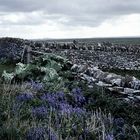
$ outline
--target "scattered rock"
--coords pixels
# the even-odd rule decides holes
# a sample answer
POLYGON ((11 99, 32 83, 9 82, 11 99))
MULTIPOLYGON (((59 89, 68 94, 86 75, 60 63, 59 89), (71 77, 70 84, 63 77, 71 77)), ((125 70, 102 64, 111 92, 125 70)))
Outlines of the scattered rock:
POLYGON ((140 100, 140 96, 135 96, 135 99, 136 97, 139 101, 140 100))
POLYGON ((124 93, 127 94, 133 94, 135 90, 130 88, 124 88, 124 93))
POLYGON ((138 89, 140 89, 140 80, 133 79, 133 81, 131 81, 131 87, 137 90, 138 89))
POLYGON ((107 84, 101 81, 100 81, 97 83, 95 84, 101 87, 112 87, 112 85, 111 84, 107 84))

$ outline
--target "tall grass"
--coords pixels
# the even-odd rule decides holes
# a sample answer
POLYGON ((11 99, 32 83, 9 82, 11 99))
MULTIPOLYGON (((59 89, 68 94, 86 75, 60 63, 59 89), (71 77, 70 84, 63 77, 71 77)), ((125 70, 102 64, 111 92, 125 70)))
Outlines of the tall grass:
POLYGON ((58 109, 52 107, 48 107, 46 101, 45 104, 40 99, 41 91, 38 93, 31 88, 28 88, 25 84, 19 85, 11 85, 3 84, 5 85, 1 85, 0 96, 0 109, 1 113, 0 118, 0 139, 5 140, 23 140, 27 139, 42 140, 42 139, 49 140, 90 140, 94 139, 103 140, 110 140, 114 138, 112 131, 113 125, 113 118, 110 113, 108 114, 103 112, 99 109, 94 110, 96 111, 90 112, 86 111, 84 115, 77 116, 77 114, 67 114, 67 110, 62 112, 57 110, 58 109), (17 95, 21 95, 18 93, 22 93, 24 92, 29 93, 29 92, 33 93, 35 99, 25 102, 27 101, 23 102, 22 101, 17 103, 16 99, 17 95), (42 106, 42 105, 46 107, 47 111, 47 116, 38 118, 38 116, 32 114, 32 107, 38 107, 42 106))

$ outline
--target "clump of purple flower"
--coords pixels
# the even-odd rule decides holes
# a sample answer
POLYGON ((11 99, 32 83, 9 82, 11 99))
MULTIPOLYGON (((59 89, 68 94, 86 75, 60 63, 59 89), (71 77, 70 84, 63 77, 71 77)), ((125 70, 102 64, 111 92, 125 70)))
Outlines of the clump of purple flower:
POLYGON ((48 140, 58 140, 57 136, 56 136, 55 132, 54 132, 50 129, 49 128, 47 132, 48 136, 48 140))
POLYGON ((86 115, 87 111, 86 113, 86 109, 83 109, 78 107, 74 107, 73 110, 74 114, 76 114, 78 116, 86 115))
POLYGON ((40 100, 47 101, 48 105, 54 108, 56 108, 58 104, 57 103, 56 99, 54 95, 54 93, 47 93, 45 94, 40 97, 42 99, 40 100))
POLYGON ((70 105, 65 103, 61 103, 59 106, 59 108, 61 112, 61 113, 69 115, 73 112, 73 107, 70 105))
POLYGON ((74 88, 72 91, 72 95, 76 104, 74 105, 78 106, 82 106, 85 102, 86 101, 85 97, 84 97, 82 92, 80 88, 74 88))
POLYGON ((31 129, 27 131, 26 136, 26 140, 47 140, 45 139, 50 140, 58 140, 57 136, 56 135, 53 131, 49 129, 47 130, 46 128, 42 127, 35 127, 37 128, 34 127, 32 128, 31 129))
POLYGON ((65 102, 66 103, 67 102, 65 96, 66 95, 62 92, 57 92, 59 93, 46 93, 40 97, 42 99, 40 100, 47 101, 48 105, 54 108, 58 108, 58 107, 60 103, 64 103, 65 102))
POLYGON ((119 127, 123 127, 124 125, 124 119, 122 118, 116 118, 114 121, 114 125, 118 126, 119 127))
POLYGON ((124 119, 122 118, 116 118, 115 120, 114 118, 114 123, 115 129, 114 134, 117 139, 125 139, 125 135, 124 126, 124 119))
POLYGON ((114 134, 108 134, 110 133, 106 134, 105 139, 106 140, 115 140, 114 136, 112 135, 114 134))
POLYGON ((26 140, 45 140, 45 136, 46 132, 45 128, 41 127, 33 128, 35 127, 31 128, 27 133, 26 136, 26 140))
POLYGON ((37 91, 43 90, 44 88, 44 87, 43 83, 36 82, 32 81, 31 84, 33 89, 37 91))
POLYGON ((40 99, 46 102, 49 106, 50 107, 55 108, 53 109, 57 109, 62 113, 68 115, 75 115, 80 116, 86 114, 85 112, 87 112, 82 108, 81 108, 85 101, 85 99, 82 93, 80 88, 76 88, 72 90, 72 94, 69 96, 72 96, 74 101, 74 104, 72 104, 73 100, 72 102, 68 100, 68 96, 62 92, 54 93, 46 93, 41 96, 40 99))
POLYGON ((69 115, 67 116, 74 115, 81 116, 86 114, 86 111, 84 109, 77 107, 71 107, 73 106, 65 103, 61 103, 59 106, 59 108, 62 114, 64 114, 69 115))
POLYGON ((26 83, 26 86, 28 86, 33 89, 33 90, 38 91, 44 90, 44 84, 42 83, 31 80, 31 81, 26 83))
POLYGON ((48 111, 46 107, 44 106, 39 106, 41 107, 36 107, 32 109, 32 113, 34 117, 39 118, 39 119, 46 118, 48 114, 48 111))
POLYGON ((16 96, 16 101, 20 101, 19 102, 32 100, 34 96, 32 95, 34 94, 30 93, 26 92, 28 93, 22 93, 16 96))

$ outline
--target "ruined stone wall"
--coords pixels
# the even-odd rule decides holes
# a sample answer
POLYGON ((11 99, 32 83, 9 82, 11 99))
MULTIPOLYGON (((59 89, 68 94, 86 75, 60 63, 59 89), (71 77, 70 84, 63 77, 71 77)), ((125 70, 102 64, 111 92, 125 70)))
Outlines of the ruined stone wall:
MULTIPOLYGON (((31 53, 32 58, 30 59, 33 59, 42 53, 52 53, 59 55, 64 56, 71 60, 73 63, 80 64, 84 64, 93 65, 98 67, 101 69, 108 68, 106 69, 118 68, 116 69, 140 70, 140 45, 138 44, 133 45, 129 44, 115 44, 108 42, 76 42, 76 45, 74 41, 72 42, 60 42, 50 41, 52 42, 46 41, 32 41, 20 39, 10 38, 3 38, 1 39, 0 40, 0 58, 1 62, 6 60, 14 62, 18 62, 22 60, 24 50, 25 46, 30 47, 32 51, 32 55, 31 53), (37 52, 41 52, 41 53, 37 53, 37 52)), ((25 56, 26 59, 26 53, 24 56, 25 56)))
POLYGON ((15 63, 21 61, 22 54, 24 50, 24 45, 28 43, 28 41, 22 39, 14 38, 1 38, 0 41, 0 62, 3 63, 15 63))

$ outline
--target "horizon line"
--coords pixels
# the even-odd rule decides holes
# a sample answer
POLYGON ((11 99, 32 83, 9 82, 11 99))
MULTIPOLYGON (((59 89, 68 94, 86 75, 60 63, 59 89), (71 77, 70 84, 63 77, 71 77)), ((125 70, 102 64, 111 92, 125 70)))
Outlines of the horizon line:
POLYGON ((139 36, 116 36, 110 37, 112 36, 105 37, 101 36, 103 37, 78 37, 64 38, 26 38, 22 37, 24 38, 20 37, 18 37, 14 36, 16 37, 12 36, 6 36, 0 37, 0 39, 3 38, 15 38, 27 40, 61 40, 65 39, 69 40, 76 39, 106 39, 115 38, 113 39, 117 38, 121 38, 119 39, 124 38, 140 38, 140 34, 139 36))

